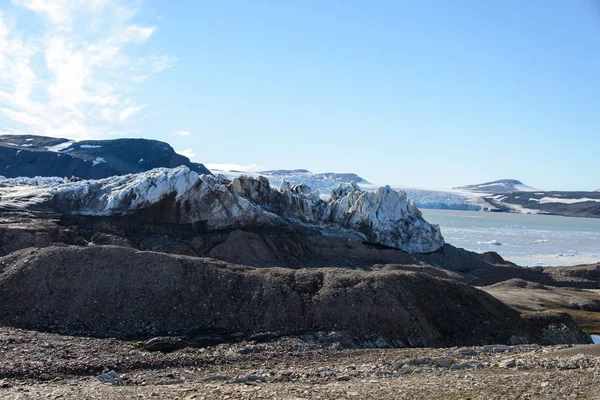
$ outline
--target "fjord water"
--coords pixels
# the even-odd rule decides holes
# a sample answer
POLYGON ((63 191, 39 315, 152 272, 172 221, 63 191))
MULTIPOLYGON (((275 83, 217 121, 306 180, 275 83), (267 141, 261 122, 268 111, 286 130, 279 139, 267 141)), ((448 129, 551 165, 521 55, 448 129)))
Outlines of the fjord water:
POLYGON ((567 217, 546 215, 445 210, 422 209, 424 218, 431 223, 439 224, 446 242, 458 247, 477 252, 495 251, 508 260, 523 266, 553 266, 586 264, 600 262, 600 219, 567 217))

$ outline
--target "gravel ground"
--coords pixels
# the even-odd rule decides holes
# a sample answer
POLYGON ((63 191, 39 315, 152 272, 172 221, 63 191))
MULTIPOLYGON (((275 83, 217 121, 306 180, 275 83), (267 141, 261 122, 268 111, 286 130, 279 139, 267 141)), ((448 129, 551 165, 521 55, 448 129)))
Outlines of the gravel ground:
POLYGON ((131 399, 146 398, 169 399, 524 399, 600 399, 600 345, 562 346, 539 347, 535 345, 430 349, 381 349, 337 350, 299 338, 284 338, 262 343, 249 341, 203 348, 190 347, 167 353, 146 350, 143 342, 75 337, 0 327, 0 399, 131 399), (114 376, 104 375, 109 383, 103 383, 97 376, 115 370, 114 376))

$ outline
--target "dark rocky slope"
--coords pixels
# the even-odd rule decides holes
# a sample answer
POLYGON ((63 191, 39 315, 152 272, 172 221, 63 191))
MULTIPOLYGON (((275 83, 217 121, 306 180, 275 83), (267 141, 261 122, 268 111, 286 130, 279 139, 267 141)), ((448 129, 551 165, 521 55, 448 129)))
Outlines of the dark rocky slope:
POLYGON ((0 139, 0 175, 7 177, 30 177, 39 176, 78 177, 84 179, 98 179, 118 175, 141 172, 160 167, 167 167, 171 168, 183 165, 198 173, 210 175, 210 171, 201 164, 191 162, 187 157, 177 154, 169 144, 160 141, 143 139, 122 139, 85 141, 73 142, 67 139, 27 135, 2 135, 0 139))
POLYGON ((424 346, 513 342, 568 343, 589 341, 567 316, 548 315, 525 318, 493 297, 468 285, 418 272, 392 271, 367 272, 336 269, 256 269, 205 259, 138 251, 121 247, 54 247, 20 250, 0 260, 0 322, 26 328, 63 331, 98 336, 136 337, 170 334, 185 334, 215 331, 227 335, 246 335, 264 332, 279 334, 295 334, 317 330, 344 330, 359 341, 375 335, 382 346, 424 346))
POLYGON ((136 215, 121 217, 63 216, 55 213, 3 211, 0 229, 0 249, 6 256, 0 259, 0 298, 11 299, 0 312, 2 323, 31 328, 114 336, 153 335, 175 330, 190 333, 196 329, 249 334, 265 330, 288 334, 314 330, 343 329, 354 332, 353 337, 364 339, 375 333, 407 343, 409 339, 420 345, 443 345, 515 340, 542 343, 586 340, 567 315, 553 314, 519 316, 505 306, 486 297, 466 283, 497 282, 525 274, 536 281, 567 286, 600 286, 600 267, 527 269, 505 262, 495 253, 480 255, 447 245, 432 254, 414 254, 320 234, 311 229, 242 229, 208 232, 197 226, 135 222, 136 215), (476 336, 462 332, 477 331, 476 336))

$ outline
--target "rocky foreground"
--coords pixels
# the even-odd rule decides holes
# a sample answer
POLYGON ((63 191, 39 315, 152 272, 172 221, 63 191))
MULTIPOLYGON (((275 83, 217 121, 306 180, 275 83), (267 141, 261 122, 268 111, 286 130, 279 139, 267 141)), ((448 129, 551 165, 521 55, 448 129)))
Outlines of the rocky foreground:
POLYGON ((287 337, 271 340, 258 338, 204 348, 192 347, 166 352, 156 351, 156 341, 121 341, 113 339, 95 339, 0 328, 0 398, 13 399, 47 398, 52 399, 121 399, 144 398, 173 399, 482 399, 557 399, 561 398, 598 399, 600 394, 600 345, 556 346, 521 345, 517 346, 496 345, 475 347, 339 350, 329 344, 336 333, 287 337))

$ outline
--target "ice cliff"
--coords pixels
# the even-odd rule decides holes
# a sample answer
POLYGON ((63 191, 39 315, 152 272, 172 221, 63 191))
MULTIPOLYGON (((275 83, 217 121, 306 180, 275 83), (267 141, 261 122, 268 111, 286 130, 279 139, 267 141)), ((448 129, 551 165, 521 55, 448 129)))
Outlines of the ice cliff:
POLYGON ((222 176, 200 175, 184 166, 172 169, 158 168, 150 171, 96 180, 88 180, 76 182, 55 182, 37 189, 38 202, 34 202, 37 207, 48 208, 65 213, 77 213, 91 215, 115 215, 130 214, 151 215, 154 222, 185 224, 195 224, 209 230, 244 228, 264 228, 297 225, 317 229, 325 234, 361 239, 367 242, 403 250, 412 253, 429 253, 445 245, 439 227, 426 222, 417 208, 407 198, 405 193, 392 190, 388 185, 373 192, 362 191, 355 183, 349 185, 341 184, 333 190, 327 200, 321 199, 319 191, 313 191, 306 185, 293 185, 284 181, 279 189, 272 188, 266 178, 241 176, 230 181, 222 176))

